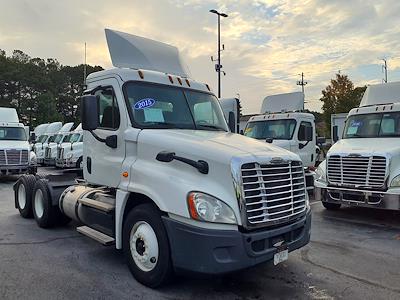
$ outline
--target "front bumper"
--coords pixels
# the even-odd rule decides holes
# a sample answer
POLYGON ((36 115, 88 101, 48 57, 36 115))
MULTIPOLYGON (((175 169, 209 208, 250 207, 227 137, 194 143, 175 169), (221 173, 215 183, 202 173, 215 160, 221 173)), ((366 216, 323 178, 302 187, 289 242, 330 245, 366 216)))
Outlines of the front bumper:
POLYGON ((168 234, 171 250, 171 254, 174 267, 177 272, 184 271, 188 271, 206 274, 222 274, 247 268, 268 261, 273 260, 275 254, 278 250, 273 245, 279 241, 284 240, 284 246, 287 246, 289 252, 302 247, 310 241, 311 213, 309 209, 305 216, 294 223, 271 229, 265 229, 262 231, 244 233, 232 230, 220 230, 206 229, 193 226, 165 217, 163 219, 168 234))
POLYGON ((44 160, 44 164, 47 165, 55 165, 55 160, 56 162, 55 158, 45 158, 44 160))
POLYGON ((340 188, 325 186, 319 184, 315 186, 314 192, 315 200, 319 200, 325 202, 340 204, 345 204, 349 205, 382 209, 391 210, 400 210, 400 194, 393 193, 380 191, 356 190, 354 189, 340 188))
POLYGON ((75 168, 76 166, 77 161, 76 161, 72 159, 56 159, 56 163, 55 163, 57 167, 66 168, 75 168))
POLYGON ((28 170, 30 166, 28 164, 24 164, 22 165, 0 165, 0 172, 2 175, 17 174, 27 173, 28 170))

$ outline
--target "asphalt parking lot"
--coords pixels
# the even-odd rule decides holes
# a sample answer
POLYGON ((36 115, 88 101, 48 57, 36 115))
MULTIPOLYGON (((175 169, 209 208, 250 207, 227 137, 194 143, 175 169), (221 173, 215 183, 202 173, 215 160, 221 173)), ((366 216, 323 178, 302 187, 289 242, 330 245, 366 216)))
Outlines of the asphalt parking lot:
POLYGON ((346 208, 333 212, 325 210, 319 202, 312 202, 313 218, 312 237, 309 245, 289 255, 289 260, 275 267, 271 264, 266 264, 223 277, 205 278, 179 277, 170 285, 158 290, 151 290, 141 285, 134 280, 125 264, 121 253, 111 247, 105 247, 77 233, 73 223, 66 227, 48 230, 38 228, 33 219, 22 219, 14 207, 12 185, 17 177, 0 178, 0 299, 205 299, 395 299, 400 299, 400 213, 357 208, 346 208))

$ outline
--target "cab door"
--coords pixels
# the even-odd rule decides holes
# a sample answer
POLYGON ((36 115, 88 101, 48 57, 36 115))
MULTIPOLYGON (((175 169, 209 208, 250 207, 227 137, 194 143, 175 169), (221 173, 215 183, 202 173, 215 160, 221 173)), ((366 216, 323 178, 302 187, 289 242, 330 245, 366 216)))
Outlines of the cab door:
POLYGON ((88 182, 100 185, 105 185, 111 187, 118 187, 121 179, 121 170, 125 155, 124 131, 126 126, 126 114, 124 113, 124 101, 118 81, 113 78, 100 81, 102 86, 94 87, 92 94, 95 95, 99 104, 99 112, 98 116, 99 122, 99 127, 91 133, 84 130, 84 140, 83 161, 84 177, 88 182), (99 138, 103 140, 110 136, 115 136, 117 141, 115 149, 109 146, 95 138, 95 134, 99 138))
POLYGON ((316 140, 315 127, 315 123, 308 120, 301 120, 300 123, 297 136, 298 140, 298 148, 297 152, 303 162, 303 165, 306 167, 315 165, 316 151, 316 140))

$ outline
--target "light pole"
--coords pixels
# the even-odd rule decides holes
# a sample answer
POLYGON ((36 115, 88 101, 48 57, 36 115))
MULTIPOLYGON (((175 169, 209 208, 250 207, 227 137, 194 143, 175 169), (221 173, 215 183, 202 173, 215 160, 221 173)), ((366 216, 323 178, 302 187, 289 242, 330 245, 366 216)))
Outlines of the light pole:
MULTIPOLYGON (((214 9, 209 11, 212 13, 217 14, 218 18, 218 54, 217 63, 215 66, 216 70, 218 74, 218 98, 221 98, 221 71, 222 67, 221 62, 221 49, 220 30, 220 17, 228 17, 228 15, 224 13, 221 13, 214 9)), ((212 57, 211 59, 214 61, 212 57)))

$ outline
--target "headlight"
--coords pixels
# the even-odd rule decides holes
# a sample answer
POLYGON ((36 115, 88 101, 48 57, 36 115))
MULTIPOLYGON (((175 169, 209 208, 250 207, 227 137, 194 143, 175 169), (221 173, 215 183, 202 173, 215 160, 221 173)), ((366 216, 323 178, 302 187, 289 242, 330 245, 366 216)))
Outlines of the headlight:
POLYGON ((315 172, 317 181, 326 182, 326 161, 323 161, 318 167, 315 172))
POLYGON ((393 179, 391 182, 390 187, 400 187, 400 175, 399 175, 394 178, 393 179))
POLYGON ((190 216, 195 220, 209 222, 220 223, 237 224, 236 218, 233 211, 227 204, 220 200, 212 196, 203 193, 197 192, 190 192, 187 199, 190 216))

